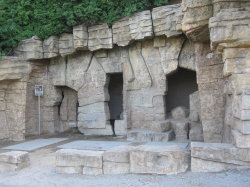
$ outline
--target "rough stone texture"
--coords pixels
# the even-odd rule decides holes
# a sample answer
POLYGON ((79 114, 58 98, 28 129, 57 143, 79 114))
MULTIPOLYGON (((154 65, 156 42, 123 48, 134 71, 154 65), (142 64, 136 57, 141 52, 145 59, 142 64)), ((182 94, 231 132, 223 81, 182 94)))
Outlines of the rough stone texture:
POLYGON ((113 42, 119 46, 125 46, 129 45, 132 41, 132 39, 130 31, 130 26, 129 17, 126 17, 124 18, 114 22, 113 26, 112 24, 113 38, 113 42))
POLYGON ((130 152, 130 169, 131 173, 140 173, 163 174, 175 174, 185 172, 189 167, 189 162, 190 156, 188 151, 184 148, 182 148, 178 146, 157 146, 143 145, 138 147, 130 152))
POLYGON ((220 55, 217 55, 211 52, 209 48, 209 44, 205 44, 207 45, 197 43, 195 46, 196 55, 197 73, 197 80, 198 84, 200 101, 201 111, 200 116, 202 124, 204 140, 206 142, 221 142, 222 138, 224 122, 224 113, 225 97, 224 93, 223 68, 222 59, 220 55))
POLYGON ((213 16, 213 9, 212 0, 202 0, 204 1, 196 0, 183 0, 182 3, 182 10, 184 14, 182 22, 182 29, 188 37, 194 41, 208 41, 209 39, 209 35, 208 26, 209 18, 213 16))
POLYGON ((88 30, 89 37, 88 40, 88 47, 90 51, 95 51, 101 49, 112 49, 113 47, 112 31, 113 30, 109 28, 107 24, 100 24, 102 25, 97 25, 89 27, 88 30))
POLYGON ((176 36, 176 38, 172 38, 166 39, 166 45, 163 47, 159 47, 160 56, 161 60, 161 64, 163 68, 163 70, 165 74, 169 74, 177 70, 178 66, 178 61, 179 55, 181 51, 181 46, 183 45, 184 39, 181 37, 177 38, 176 36))
POLYGON ((62 149, 56 152, 56 170, 61 173, 79 173, 83 174, 92 175, 102 174, 102 167, 103 163, 102 158, 103 151, 96 151, 84 150, 66 149, 62 149))
POLYGON ((233 169, 243 169, 250 168, 250 164, 249 149, 241 149, 234 146, 230 144, 208 143, 192 142, 191 145, 191 171, 196 172, 218 172, 233 169))
POLYGON ((201 107, 200 105, 199 92, 197 91, 189 95, 189 120, 193 122, 199 122, 200 120, 200 107, 201 107))
POLYGON ((184 119, 185 120, 181 119, 183 120, 173 120, 171 121, 172 127, 174 130, 175 135, 175 139, 178 141, 186 141, 188 138, 188 133, 189 125, 188 121, 184 119))
POLYGON ((65 56, 71 54, 75 52, 73 37, 73 34, 69 34, 65 33, 61 35, 59 39, 59 52, 61 56, 65 56))
POLYGON ((209 21, 210 35, 211 43, 211 47, 214 49, 218 48, 217 49, 221 51, 223 48, 238 47, 243 47, 250 46, 249 34, 250 30, 250 9, 249 7, 245 7, 242 9, 233 8, 231 9, 224 9, 219 12, 215 17, 212 17, 209 21))
POLYGON ((155 36, 159 36, 164 35, 168 37, 171 37, 180 35, 183 32, 177 30, 176 26, 178 17, 177 18, 177 14, 181 11, 181 4, 176 4, 174 5, 157 7, 152 10, 152 16, 154 32, 155 36))
POLYGON ((77 25, 79 26, 74 26, 73 29, 73 34, 74 44, 74 48, 78 50, 87 50, 88 48, 88 31, 87 26, 83 25, 77 25))
POLYGON ((29 166, 29 159, 28 152, 20 151, 11 151, 9 152, 1 153, 0 156, 0 170, 1 172, 8 171, 15 171, 20 170, 28 166, 29 166))
POLYGON ((19 42, 17 47, 14 52, 15 56, 18 56, 24 59, 25 60, 29 60, 42 59, 44 58, 43 53, 43 44, 42 40, 38 37, 36 36, 31 37, 33 38, 22 40, 19 42))
POLYGON ((130 165, 129 163, 125 163, 109 162, 105 162, 104 160, 103 167, 103 173, 106 174, 123 174, 130 173, 130 165))
POLYGON ((249 0, 236 0, 238 1, 234 0, 213 0, 213 13, 214 17, 218 13, 223 9, 238 8, 242 8, 249 7, 250 5, 250 4, 249 0))
POLYGON ((141 40, 145 38, 152 37, 153 35, 153 29, 151 16, 151 12, 148 10, 146 11, 144 11, 133 14, 130 18, 129 16, 129 26, 130 30, 131 38, 135 40, 141 40))
POLYGON ((103 157, 103 161, 111 162, 124 163, 129 163, 129 154, 131 150, 135 149, 135 147, 131 146, 127 145, 129 146, 118 146, 104 152, 103 157))
POLYGON ((233 136, 233 140, 235 145, 240 148, 248 148, 249 150, 250 146, 250 135, 245 135, 236 130, 233 130, 232 132, 233 136))
POLYGON ((183 44, 182 49, 179 55, 179 67, 194 71, 196 71, 196 67, 195 54, 195 49, 194 44, 193 42, 189 40, 185 40, 185 42, 183 44))
POLYGON ((166 132, 161 132, 139 129, 141 130, 133 130, 129 131, 127 135, 127 139, 128 141, 139 142, 167 142, 173 139, 174 135, 173 129, 166 132))
POLYGON ((203 131, 202 126, 200 123, 189 123, 189 129, 190 127, 189 134, 189 140, 192 141, 204 141, 203 135, 203 131))
POLYGON ((5 57, 0 60, 0 81, 9 80, 16 80, 21 79, 26 76, 31 72, 31 68, 29 64, 25 61, 17 57, 5 57))
POLYGON ((24 140, 24 136, 26 127, 26 116, 25 118, 26 112, 27 82, 28 76, 31 71, 31 67, 28 62, 24 61, 22 58, 14 57, 4 57, 0 62, 0 76, 1 74, 0 82, 1 80, 0 87, 0 121, 1 121, 0 125, 1 129, 0 134, 0 140, 11 140, 17 141, 24 140))
POLYGON ((49 37, 50 38, 44 40, 43 42, 44 58, 53 58, 58 56, 59 54, 59 38, 56 36, 53 36, 49 37))
POLYGON ((178 107, 177 107, 171 110, 171 114, 173 118, 174 119, 178 120, 179 119, 184 119, 188 117, 189 111, 187 108, 180 106, 178 107))

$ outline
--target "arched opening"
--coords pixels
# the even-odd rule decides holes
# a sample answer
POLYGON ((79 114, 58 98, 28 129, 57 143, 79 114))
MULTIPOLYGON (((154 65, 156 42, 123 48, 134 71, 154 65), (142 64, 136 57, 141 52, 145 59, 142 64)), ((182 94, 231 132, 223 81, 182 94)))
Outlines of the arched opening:
POLYGON ((185 108, 189 109, 189 95, 198 90, 198 88, 196 76, 196 72, 194 71, 187 70, 182 68, 179 68, 176 72, 171 75, 167 76, 168 84, 168 90, 166 98, 166 108, 168 113, 174 108, 180 106, 187 107, 185 108))

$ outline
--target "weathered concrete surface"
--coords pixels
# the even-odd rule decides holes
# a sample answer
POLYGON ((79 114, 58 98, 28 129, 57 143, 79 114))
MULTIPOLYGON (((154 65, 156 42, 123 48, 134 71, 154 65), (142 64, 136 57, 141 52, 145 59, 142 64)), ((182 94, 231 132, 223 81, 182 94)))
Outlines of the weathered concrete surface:
POLYGON ((33 36, 33 37, 29 39, 21 40, 18 45, 14 52, 15 56, 18 56, 24 59, 25 60, 29 60, 42 59, 44 58, 43 51, 43 44, 42 40, 38 37, 37 36, 33 36))
POLYGON ((9 80, 16 80, 21 79, 28 76, 31 71, 31 67, 28 62, 23 60, 18 57, 4 57, 4 58, 0 60, 0 81, 9 80))
POLYGON ((100 24, 102 25, 97 25, 89 27, 88 30, 89 37, 88 38, 88 47, 90 51, 93 51, 101 49, 112 49, 113 47, 112 31, 113 30, 109 28, 107 24, 100 24))
POLYGON ((59 52, 61 56, 65 56, 71 54, 75 52, 73 37, 73 34, 71 34, 65 33, 61 35, 59 39, 59 52))
POLYGON ((213 9, 212 0, 202 0, 204 1, 196 0, 183 0, 182 3, 182 10, 184 14, 182 22, 182 29, 185 34, 191 39, 194 41, 208 41, 209 39, 209 33, 208 26, 209 18, 213 16, 213 9))
POLYGON ((84 150, 66 149, 62 149, 56 152, 56 170, 61 173, 73 173, 88 174, 93 175, 102 174, 102 163, 103 165, 102 157, 103 151, 96 151, 84 150))
POLYGON ((181 4, 174 4, 176 5, 171 5, 158 7, 153 9, 152 12, 153 27, 155 36, 159 36, 164 35, 168 37, 178 36, 178 35, 182 34, 182 32, 177 30, 176 26, 178 17, 177 16, 178 13, 181 12, 181 4))
POLYGON ((43 43, 44 58, 53 58, 58 56, 59 54, 59 38, 56 36, 50 36, 49 38, 44 40, 43 43))
POLYGON ((83 25, 74 26, 73 29, 73 34, 74 44, 74 48, 76 48, 78 50, 87 50, 88 48, 88 31, 86 26, 82 24, 83 25))
POLYGON ((217 49, 222 52, 223 48, 238 47, 245 47, 250 46, 249 35, 248 35, 250 28, 249 30, 250 18, 250 8, 248 7, 244 7, 243 9, 239 8, 224 9, 219 12, 216 16, 211 18, 209 21, 210 34, 211 42, 211 47, 214 49, 218 48, 217 49))
POLYGON ((190 157, 189 153, 186 149, 176 146, 157 146, 143 145, 138 147, 130 152, 130 169, 131 173, 141 173, 164 174, 175 174, 185 172, 189 167, 190 157))
POLYGON ((250 168, 250 164, 249 149, 241 149, 234 146, 230 144, 208 143, 192 142, 191 145, 191 171, 196 172, 218 172, 233 169, 243 169, 250 168))
POLYGON ((20 151, 10 151, 12 152, 7 152, 0 154, 0 170, 1 172, 8 171, 15 171, 20 170, 28 166, 29 166, 29 157, 28 152, 20 151))

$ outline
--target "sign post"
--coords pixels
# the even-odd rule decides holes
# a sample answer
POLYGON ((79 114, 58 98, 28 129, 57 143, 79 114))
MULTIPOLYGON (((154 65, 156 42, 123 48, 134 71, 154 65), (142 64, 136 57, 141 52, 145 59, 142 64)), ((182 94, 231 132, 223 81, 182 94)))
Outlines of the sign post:
POLYGON ((39 137, 41 133, 41 116, 40 101, 40 97, 43 96, 43 85, 35 85, 35 96, 38 96, 38 133, 39 137))

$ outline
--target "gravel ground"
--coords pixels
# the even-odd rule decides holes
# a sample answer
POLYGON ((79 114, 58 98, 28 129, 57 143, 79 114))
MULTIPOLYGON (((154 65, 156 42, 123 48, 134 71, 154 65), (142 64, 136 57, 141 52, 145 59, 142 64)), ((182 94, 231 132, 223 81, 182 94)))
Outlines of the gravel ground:
MULTIPOLYGON (((155 187, 197 187, 250 187, 250 170, 238 171, 233 171, 218 173, 194 173, 188 172, 183 174, 173 175, 136 175, 134 174, 110 175, 88 176, 72 174, 59 174, 55 173, 55 151, 58 150, 57 146, 70 141, 71 140, 49 146, 30 152, 30 158, 31 164, 29 167, 17 172, 6 172, 0 173, 0 187, 65 187, 79 187, 77 186, 86 187, 136 187, 140 186, 155 187)), ((0 152, 4 152, 7 150, 0 150, 0 152)))
POLYGON ((42 186, 47 187, 75 187, 73 186, 80 187, 118 187, 136 187, 140 186, 155 187, 165 187, 169 186, 174 187, 231 187, 250 187, 250 170, 242 171, 233 171, 213 174, 209 173, 190 173, 175 175, 166 176, 144 175, 136 175, 132 174, 122 175, 110 175, 90 176, 76 175, 56 174, 54 170, 50 168, 34 168, 30 169, 25 169, 20 172, 2 173, 0 175, 0 187, 8 187, 12 186, 19 187, 38 187, 42 186))

